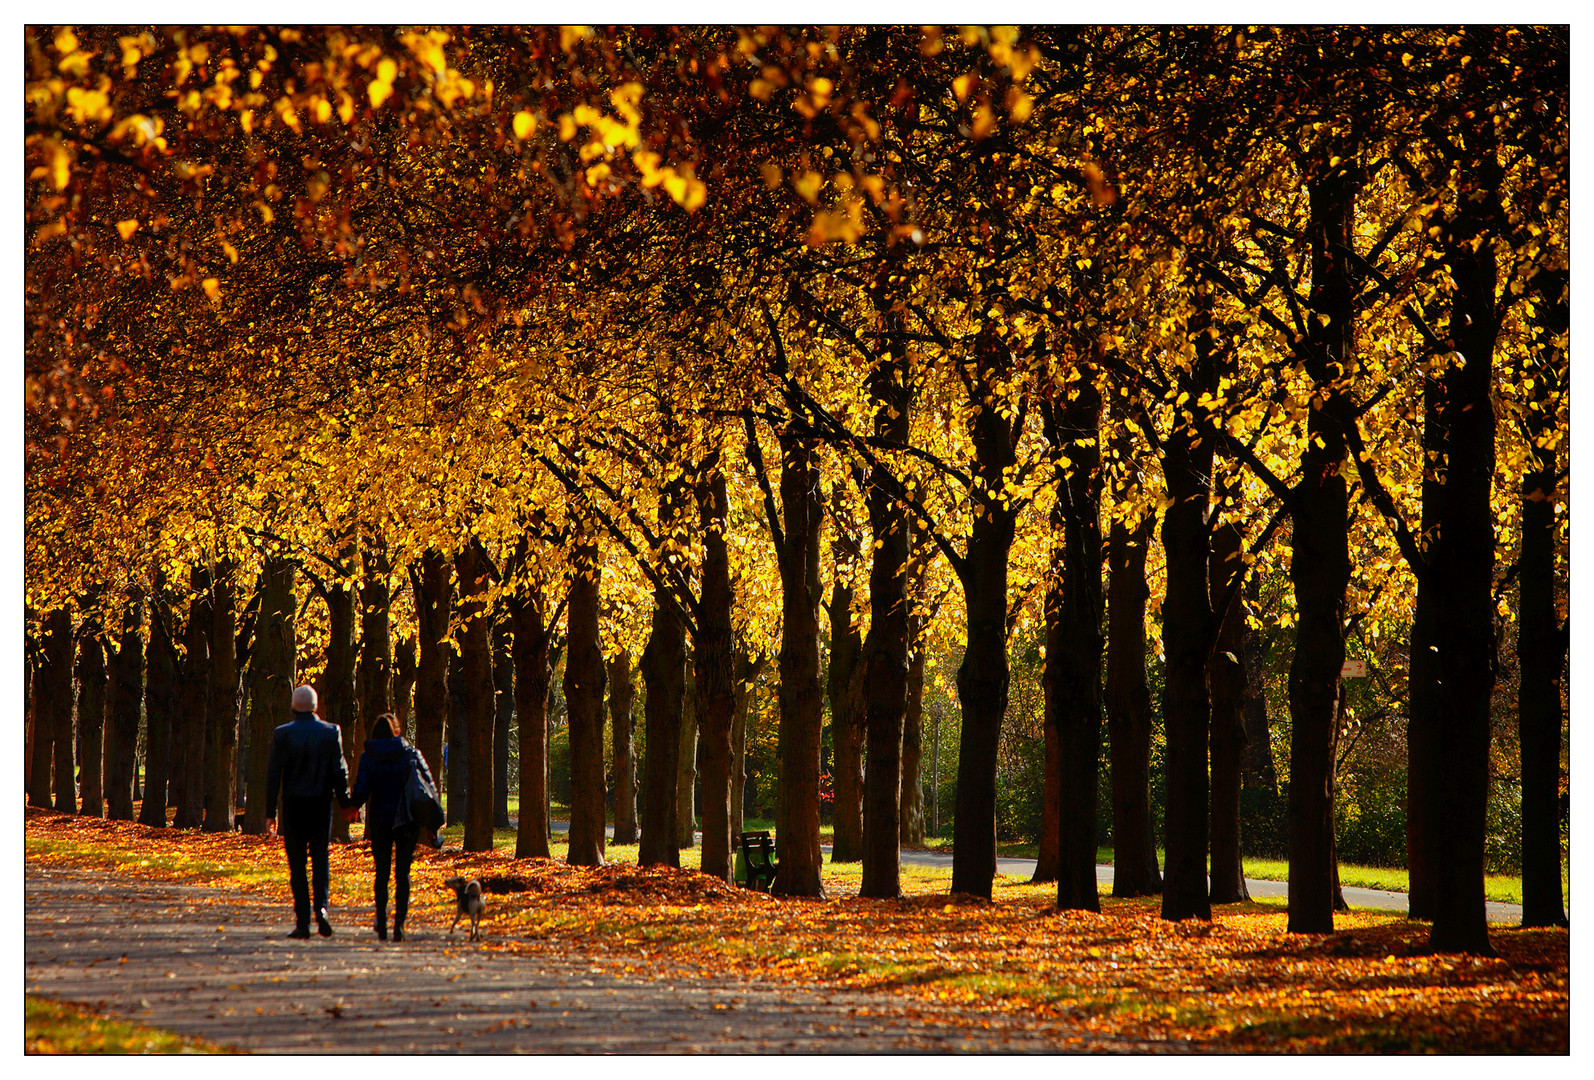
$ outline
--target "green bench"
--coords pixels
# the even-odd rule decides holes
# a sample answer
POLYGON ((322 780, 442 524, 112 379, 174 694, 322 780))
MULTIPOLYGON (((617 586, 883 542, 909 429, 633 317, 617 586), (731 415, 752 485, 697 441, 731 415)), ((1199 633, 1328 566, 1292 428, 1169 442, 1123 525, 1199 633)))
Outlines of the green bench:
POLYGON ((768 892, 775 873, 775 847, 769 831, 741 832, 737 838, 734 877, 736 885, 768 892))

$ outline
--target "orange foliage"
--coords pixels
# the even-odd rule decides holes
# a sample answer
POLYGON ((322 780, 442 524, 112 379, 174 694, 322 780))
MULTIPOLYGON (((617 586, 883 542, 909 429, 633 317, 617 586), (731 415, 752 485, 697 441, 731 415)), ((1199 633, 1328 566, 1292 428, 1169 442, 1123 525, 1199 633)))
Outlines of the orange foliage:
MULTIPOLYGON (((893 992, 933 1016, 938 1009, 999 1015, 1008 1023, 1071 1026, 1101 1039, 1147 1042, 1186 1041, 1225 1051, 1395 1051, 1567 1053, 1569 1045, 1569 950, 1566 930, 1495 929, 1497 959, 1437 954, 1425 950, 1427 927, 1390 914, 1352 913, 1334 936, 1286 935, 1283 909, 1256 903, 1217 908, 1213 922, 1164 922, 1153 901, 1102 899, 1103 913, 1058 912, 1042 891, 1011 881, 995 903, 958 901, 925 892, 890 901, 864 900, 830 884, 831 900, 777 899, 689 871, 621 864, 575 869, 557 861, 422 850, 414 866, 414 926, 442 926, 451 917, 452 897, 440 882, 457 873, 480 879, 490 897, 484 949, 577 956, 612 975, 658 979, 746 977, 767 982, 893 992)), ((216 884, 287 905, 286 874, 277 841, 237 834, 198 834, 28 810, 27 858, 44 864, 96 867, 195 884, 216 884)), ((359 843, 333 846, 333 907, 369 905, 371 881, 369 851, 359 843)))

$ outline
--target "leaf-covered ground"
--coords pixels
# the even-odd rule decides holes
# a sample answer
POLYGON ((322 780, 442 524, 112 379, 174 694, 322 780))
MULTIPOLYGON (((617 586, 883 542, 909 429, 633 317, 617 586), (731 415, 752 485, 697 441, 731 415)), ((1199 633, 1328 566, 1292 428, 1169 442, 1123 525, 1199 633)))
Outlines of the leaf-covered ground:
MULTIPOLYGON (((1212 923, 1167 923, 1158 918, 1156 900, 1102 900, 1102 914, 1056 911, 1049 887, 998 878, 996 903, 951 900, 944 875, 904 874, 905 898, 890 902, 857 898, 857 868, 827 868, 828 900, 777 899, 735 888, 689 870, 639 869, 633 861, 580 870, 553 860, 515 860, 503 852, 470 854, 420 852, 414 872, 413 919, 439 925, 451 921, 452 898, 440 882, 455 873, 479 878, 489 894, 484 950, 559 950, 629 977, 682 979, 737 973, 773 982, 889 991, 933 1008, 939 1003, 1003 1014, 1058 1017, 1095 1034, 1150 1041, 1179 1040, 1222 1051, 1522 1052, 1565 1053, 1569 1047, 1569 962, 1566 930, 1494 929, 1495 959, 1427 952, 1427 927, 1388 913, 1339 916, 1335 935, 1287 935, 1282 906, 1249 904, 1221 907, 1212 923)), ((28 811, 26 857, 47 865, 106 868, 150 878, 216 885, 281 900, 288 921, 285 870, 278 841, 229 833, 199 834, 28 811)), ((369 911, 371 874, 368 847, 356 842, 332 851, 333 908, 369 911)), ((634 860, 634 849, 618 848, 611 855, 634 860)))

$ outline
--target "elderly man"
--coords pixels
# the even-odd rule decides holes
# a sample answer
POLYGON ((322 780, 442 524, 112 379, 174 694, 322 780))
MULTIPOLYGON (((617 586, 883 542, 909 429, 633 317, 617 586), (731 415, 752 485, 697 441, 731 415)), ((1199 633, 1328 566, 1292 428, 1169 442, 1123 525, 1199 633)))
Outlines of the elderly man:
POLYGON ((292 696, 293 721, 275 728, 268 763, 267 816, 274 828, 279 789, 283 798, 281 830, 289 866, 296 925, 289 938, 308 939, 312 908, 310 884, 306 880, 305 862, 307 855, 311 861, 315 919, 321 936, 332 936, 333 929, 327 917, 329 886, 328 851, 332 819, 332 799, 348 807, 347 771, 337 727, 316 717, 317 695, 312 686, 298 686, 292 696))

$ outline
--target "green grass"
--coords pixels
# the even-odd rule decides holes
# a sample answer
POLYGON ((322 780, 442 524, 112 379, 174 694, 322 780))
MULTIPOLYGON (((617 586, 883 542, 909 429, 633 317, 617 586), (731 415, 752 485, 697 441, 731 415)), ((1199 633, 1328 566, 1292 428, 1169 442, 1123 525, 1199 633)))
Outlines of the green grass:
POLYGON ((77 1005, 28 996, 25 1000, 25 1054, 160 1054, 227 1053, 226 1049, 203 1040, 187 1038, 168 1031, 106 1017, 77 1005))

